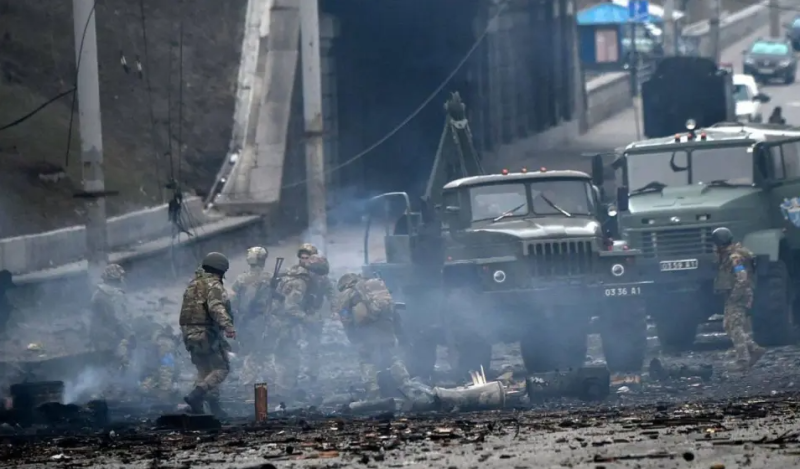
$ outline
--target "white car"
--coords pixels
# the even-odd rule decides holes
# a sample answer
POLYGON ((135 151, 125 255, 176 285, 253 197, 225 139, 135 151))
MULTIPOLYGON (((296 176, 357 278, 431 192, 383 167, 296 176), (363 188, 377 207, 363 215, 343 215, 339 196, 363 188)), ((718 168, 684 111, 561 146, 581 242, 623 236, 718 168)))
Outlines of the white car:
POLYGON ((770 101, 770 97, 763 93, 759 92, 758 85, 754 77, 750 75, 738 74, 733 74, 733 91, 735 103, 735 108, 737 120, 741 122, 762 122, 763 118, 761 111, 761 104, 766 103, 770 101))

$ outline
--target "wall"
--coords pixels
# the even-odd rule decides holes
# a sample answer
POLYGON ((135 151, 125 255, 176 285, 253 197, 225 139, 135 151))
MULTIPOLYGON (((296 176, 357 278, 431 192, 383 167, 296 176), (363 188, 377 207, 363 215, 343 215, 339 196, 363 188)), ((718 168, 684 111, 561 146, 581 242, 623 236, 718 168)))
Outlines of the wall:
MULTIPOLYGON (((85 249, 85 229, 82 225, 54 231, 0 240, 0 269, 7 269, 16 275, 51 269, 82 260, 85 249)), ((159 244, 154 241, 165 237, 169 241, 173 229, 168 219, 167 205, 152 208, 109 219, 108 226, 108 240, 110 249, 123 257, 127 251, 132 256, 145 244, 159 244)), ((587 82, 587 122, 590 127, 631 105, 629 78, 626 74, 608 74, 587 82)), ((726 47, 768 23, 768 10, 763 4, 751 7, 724 19, 722 26, 721 46, 726 47)), ((202 201, 198 197, 185 200, 186 222, 203 225, 198 231, 203 231, 204 238, 212 236, 215 229, 233 230, 238 226, 250 226, 257 221, 257 217, 242 217, 218 220, 202 211, 202 201)), ((534 137, 550 146, 566 140, 577 133, 576 123, 571 122, 534 137)), ((699 36, 702 41, 707 41, 708 29, 707 24, 701 23, 684 31, 689 34, 699 36)), ((171 243, 167 241, 160 249, 168 249, 171 243)))

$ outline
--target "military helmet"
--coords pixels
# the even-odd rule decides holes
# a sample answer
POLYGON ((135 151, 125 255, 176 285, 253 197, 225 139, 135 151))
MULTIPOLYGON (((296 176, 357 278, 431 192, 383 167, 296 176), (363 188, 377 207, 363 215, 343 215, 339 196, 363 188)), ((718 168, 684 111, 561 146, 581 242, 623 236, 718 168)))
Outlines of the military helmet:
POLYGON ((229 268, 229 261, 227 257, 223 254, 218 252, 209 252, 205 257, 202 262, 202 267, 210 268, 223 273, 227 272, 229 268))
POLYGON ((346 273, 339 279, 337 285, 337 289, 341 292, 350 287, 358 281, 360 277, 358 274, 352 273, 346 273))
POLYGON ((712 232, 712 240, 714 244, 718 247, 725 247, 729 245, 733 242, 733 234, 728 228, 724 227, 719 227, 712 232))
POLYGON ((300 257, 304 253, 310 256, 317 255, 319 254, 317 247, 310 243, 303 243, 298 249, 297 256, 300 257))
POLYGON ((249 248, 247 251, 246 258, 248 265, 253 266, 264 266, 266 262, 268 255, 268 251, 266 248, 258 246, 249 248))
POLYGON ((126 272, 123 267, 118 264, 108 264, 105 268, 101 276, 102 280, 107 281, 119 281, 123 280, 126 272))
POLYGON ((328 275, 330 271, 328 260, 323 256, 316 255, 312 255, 304 265, 305 268, 310 272, 319 275, 328 275))

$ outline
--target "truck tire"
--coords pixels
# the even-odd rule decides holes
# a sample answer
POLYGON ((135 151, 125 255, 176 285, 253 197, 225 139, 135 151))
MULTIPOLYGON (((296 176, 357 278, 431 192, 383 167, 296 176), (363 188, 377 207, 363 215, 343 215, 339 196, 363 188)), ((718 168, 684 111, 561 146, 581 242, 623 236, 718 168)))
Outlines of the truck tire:
POLYGON ((794 340, 793 309, 793 297, 790 286, 791 282, 786 264, 782 261, 770 262, 768 272, 757 280, 752 316, 753 338, 761 346, 779 346, 791 344, 794 340))
POLYGON ((437 359, 437 343, 434 337, 430 337, 421 334, 403 347, 405 362, 408 370, 412 377, 419 377, 425 379, 429 379, 433 377, 434 372, 437 359))
MULTIPOLYGON (((661 348, 666 351, 675 352, 685 351, 691 349, 695 342, 697 333, 697 329, 701 321, 693 314, 689 314, 681 315, 679 306, 667 313, 662 306, 651 316, 655 323, 658 337, 661 348)), ((654 310, 648 307, 648 311, 654 311, 654 310)))
POLYGON ((599 324, 599 330, 604 354, 607 365, 611 372, 625 372, 636 373, 641 372, 647 348, 647 324, 645 311, 633 305, 631 309, 623 309, 612 311, 605 311, 600 315, 599 324))
POLYGON ((521 355, 527 371, 531 373, 546 372, 580 367, 585 364, 588 345, 587 340, 589 325, 589 317, 574 321, 561 321, 543 320, 540 324, 534 325, 520 341, 521 355))

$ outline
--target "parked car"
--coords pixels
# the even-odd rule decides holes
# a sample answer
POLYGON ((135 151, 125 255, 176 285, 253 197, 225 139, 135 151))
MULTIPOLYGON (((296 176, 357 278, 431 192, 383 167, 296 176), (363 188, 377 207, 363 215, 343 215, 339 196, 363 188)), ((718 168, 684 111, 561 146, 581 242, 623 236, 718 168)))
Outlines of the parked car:
POLYGON ((733 74, 733 92, 734 96, 736 117, 739 122, 763 122, 763 117, 760 104, 770 102, 770 97, 763 93, 759 92, 758 85, 753 76, 741 74, 733 74))
POLYGON ((743 51, 744 59, 744 74, 753 76, 757 81, 764 82, 774 79, 780 79, 786 84, 794 83, 797 69, 797 63, 791 41, 784 39, 768 38, 766 39, 757 39, 748 50, 743 51))

